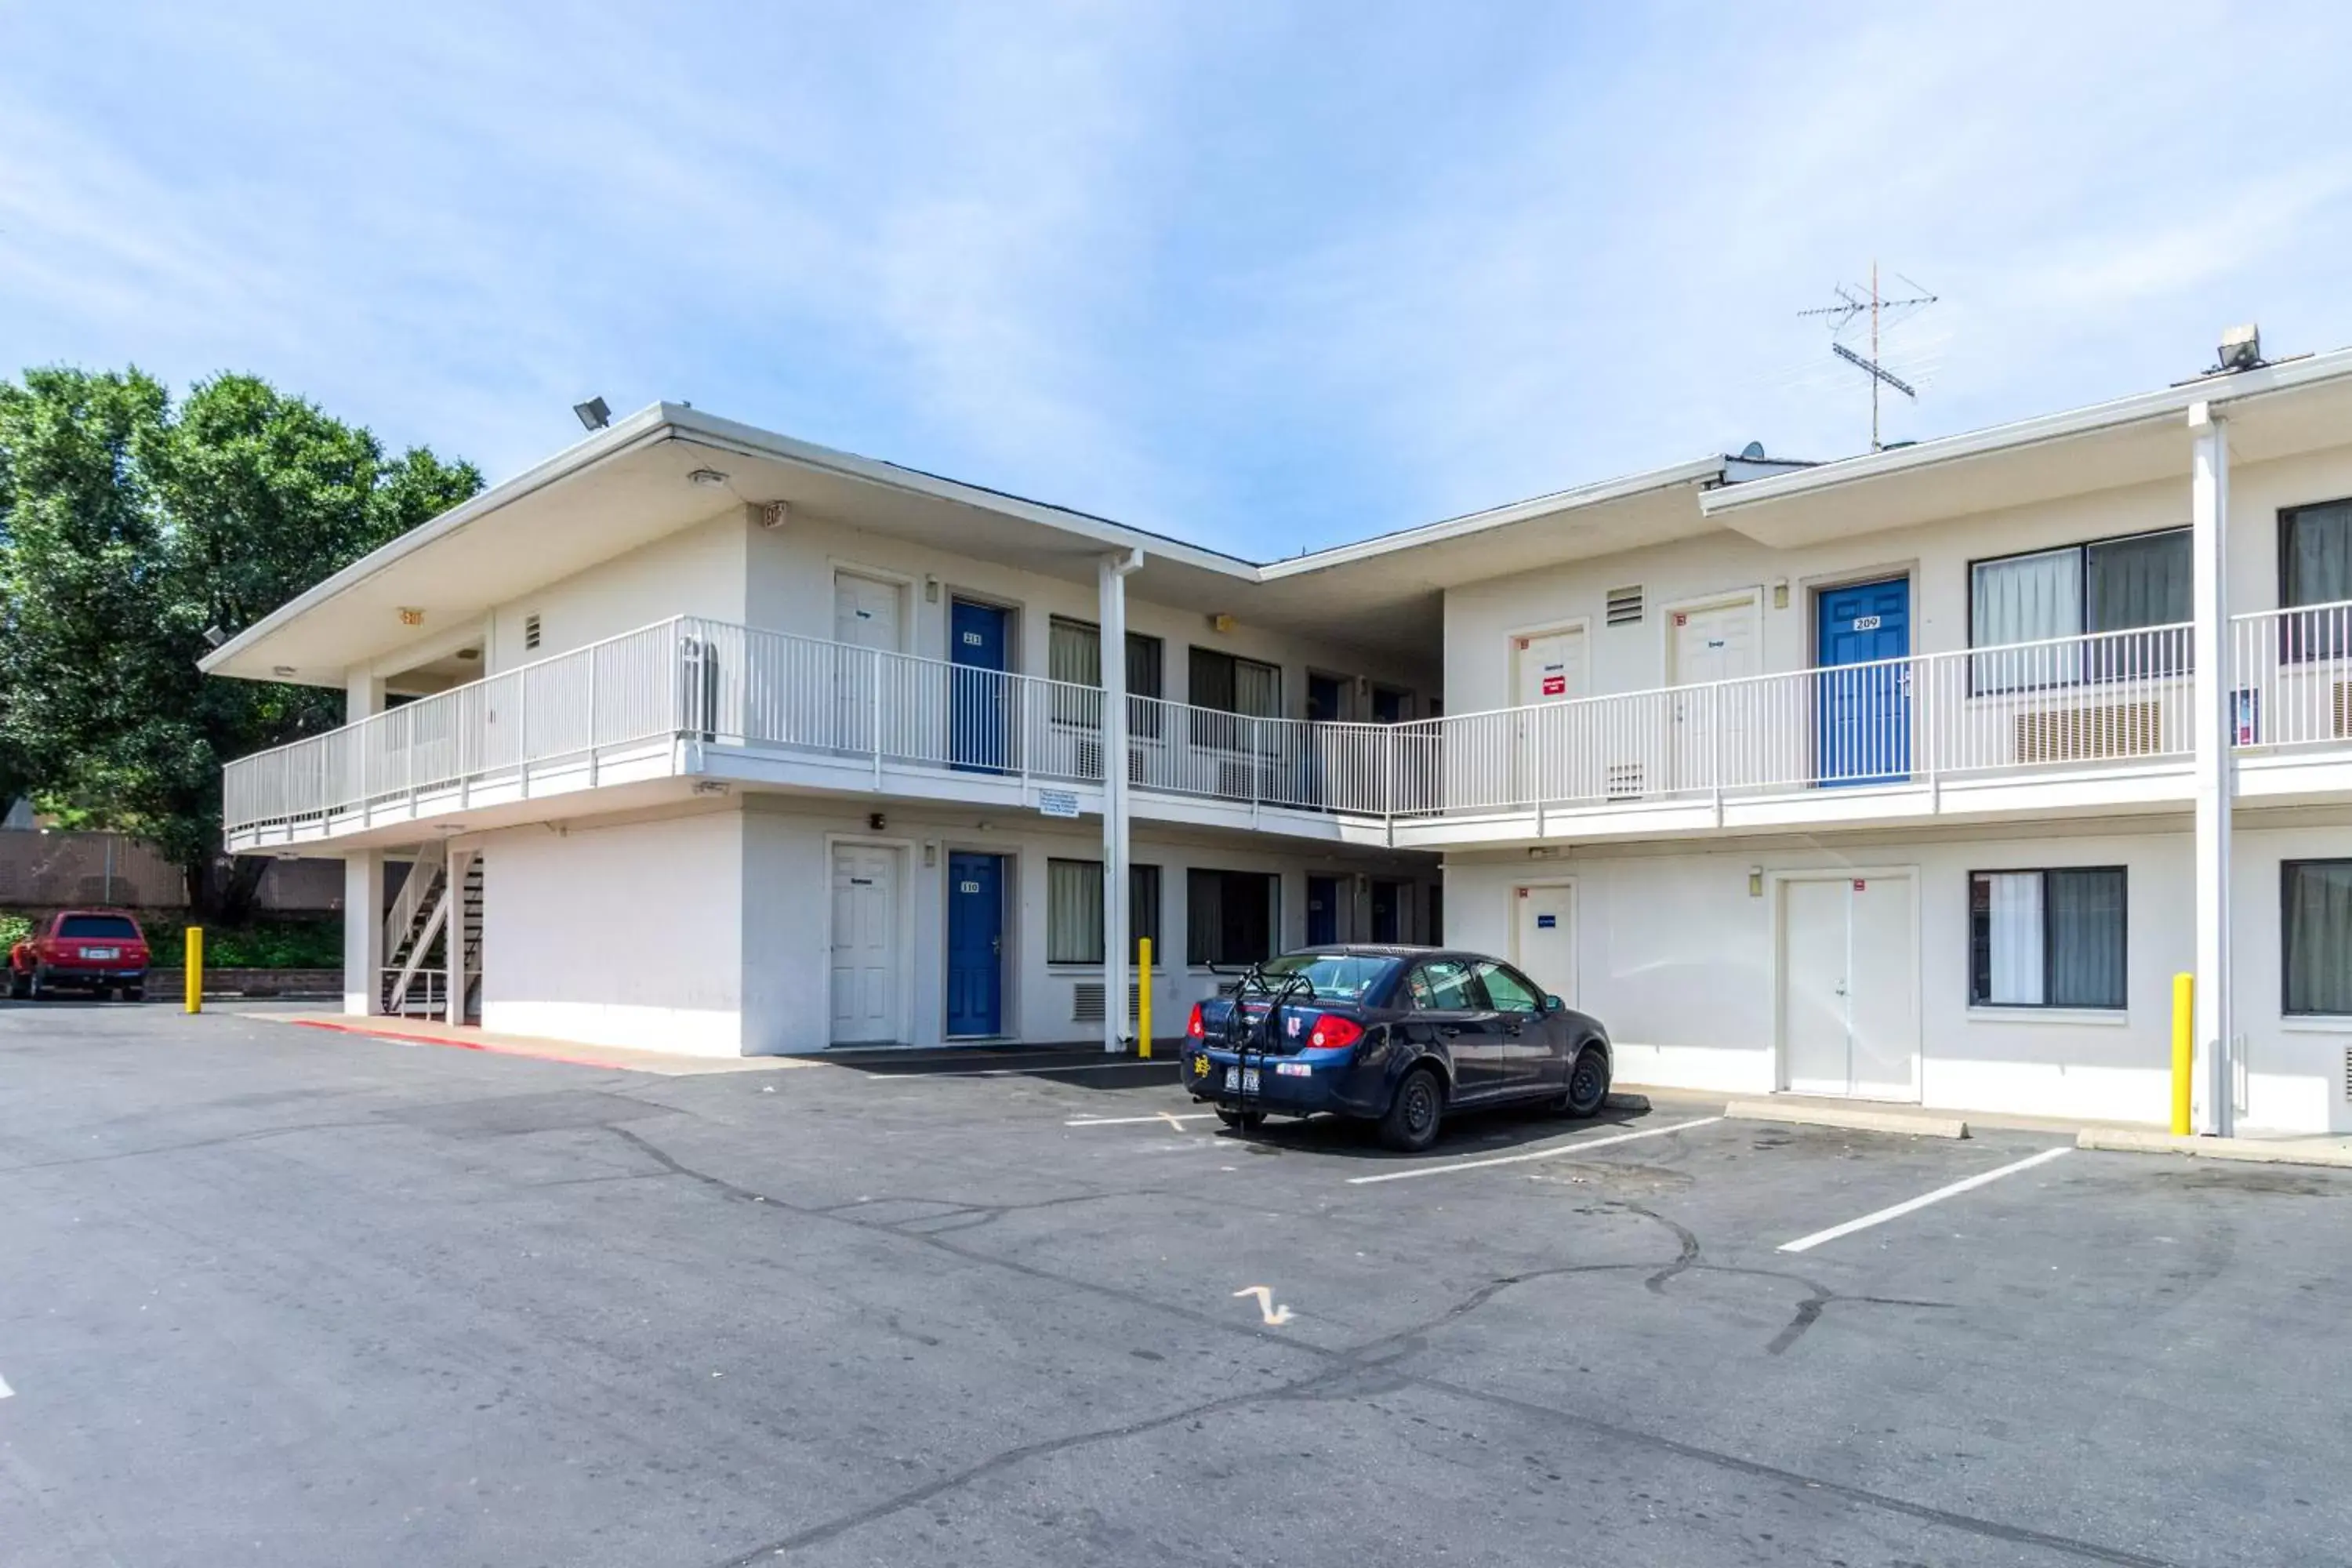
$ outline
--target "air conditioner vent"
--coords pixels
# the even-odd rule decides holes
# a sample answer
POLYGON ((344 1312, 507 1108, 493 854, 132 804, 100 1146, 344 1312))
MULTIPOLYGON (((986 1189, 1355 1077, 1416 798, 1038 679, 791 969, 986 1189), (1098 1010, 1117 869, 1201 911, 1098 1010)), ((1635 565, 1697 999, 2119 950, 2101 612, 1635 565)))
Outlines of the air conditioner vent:
POLYGON ((533 613, 526 616, 523 625, 523 635, 524 646, 527 650, 534 650, 540 647, 541 643, 541 621, 539 614, 533 613))
MULTIPOLYGON (((1099 981, 1080 981, 1074 984, 1072 1021, 1076 1023, 1100 1023, 1104 1021, 1105 982, 1099 981)), ((1130 982, 1129 1018, 1136 1016, 1138 991, 1137 984, 1130 982)))
POLYGON ((1606 593, 1606 625, 1612 626, 1638 624, 1643 620, 1645 611, 1644 587, 1637 584, 1611 588, 1606 593))
POLYGON ((2096 760, 2161 753, 2164 750, 2159 704, 2134 702, 2084 709, 2062 709, 2015 716, 2017 760, 2021 763, 2096 760))

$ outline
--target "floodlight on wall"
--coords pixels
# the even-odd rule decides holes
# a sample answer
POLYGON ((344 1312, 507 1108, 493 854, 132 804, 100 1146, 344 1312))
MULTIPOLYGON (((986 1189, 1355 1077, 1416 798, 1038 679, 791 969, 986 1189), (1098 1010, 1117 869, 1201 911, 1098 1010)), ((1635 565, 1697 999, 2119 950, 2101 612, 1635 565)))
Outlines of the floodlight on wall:
POLYGON ((610 422, 610 409, 605 400, 599 395, 584 402, 574 405, 572 410, 585 429, 591 433, 607 426, 610 422))
POLYGON ((688 477, 690 482, 701 488, 721 488, 729 482, 729 477, 725 472, 709 468, 698 468, 690 472, 688 477))
POLYGON ((218 648, 227 640, 226 634, 215 625, 206 626, 201 635, 210 647, 218 648))
POLYGON ((2263 363, 2258 323, 2247 323, 2226 330, 2222 334, 2218 351, 2219 369, 2228 373, 2259 367, 2263 363))

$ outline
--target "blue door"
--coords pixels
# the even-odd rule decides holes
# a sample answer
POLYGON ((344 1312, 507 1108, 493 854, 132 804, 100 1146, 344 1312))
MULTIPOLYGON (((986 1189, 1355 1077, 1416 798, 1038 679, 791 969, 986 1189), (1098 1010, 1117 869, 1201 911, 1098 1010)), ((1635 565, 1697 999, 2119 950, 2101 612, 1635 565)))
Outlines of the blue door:
POLYGON ((946 1033, 950 1037, 989 1037, 1002 1034, 1003 856, 956 852, 949 857, 949 900, 946 1033))
POLYGON ((1307 946, 1333 945, 1339 942, 1339 911, 1342 885, 1338 878, 1325 876, 1309 876, 1307 880, 1307 946))
POLYGON ((1818 596, 1817 687, 1818 784, 1828 786, 1902 782, 1910 776, 1910 679, 1908 664, 1882 662, 1909 658, 1907 577, 1824 590, 1818 596))
POLYGON ((950 762, 958 770, 998 773, 1008 771, 1012 762, 1007 724, 1008 611, 1001 607, 956 599, 951 604, 950 622, 950 762))

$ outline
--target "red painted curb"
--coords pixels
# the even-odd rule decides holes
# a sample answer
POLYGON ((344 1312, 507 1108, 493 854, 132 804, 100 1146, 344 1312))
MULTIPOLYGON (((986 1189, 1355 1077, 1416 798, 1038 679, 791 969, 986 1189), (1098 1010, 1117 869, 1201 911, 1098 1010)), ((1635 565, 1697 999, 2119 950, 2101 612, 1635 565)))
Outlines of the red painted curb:
POLYGON ((312 1019, 289 1019, 295 1026, 327 1031, 410 1043, 431 1045, 489 1054, 499 1054, 612 1070, 632 1070, 617 1064, 488 1042, 458 1039, 312 1019))

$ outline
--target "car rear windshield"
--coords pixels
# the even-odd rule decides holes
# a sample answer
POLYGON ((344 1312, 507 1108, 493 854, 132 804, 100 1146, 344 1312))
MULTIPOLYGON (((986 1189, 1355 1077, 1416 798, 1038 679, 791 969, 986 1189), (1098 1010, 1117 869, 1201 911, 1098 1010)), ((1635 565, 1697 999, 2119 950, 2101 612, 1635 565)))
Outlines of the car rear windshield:
POLYGON ((1386 956, 1338 953, 1294 953, 1265 962, 1261 970, 1267 981, 1276 985, 1293 977, 1303 977, 1312 985, 1317 998, 1354 1002, 1379 984, 1391 971, 1397 961, 1386 956))
POLYGON ((131 920, 123 916, 84 914, 61 917, 57 934, 61 938, 138 940, 139 932, 131 920))

